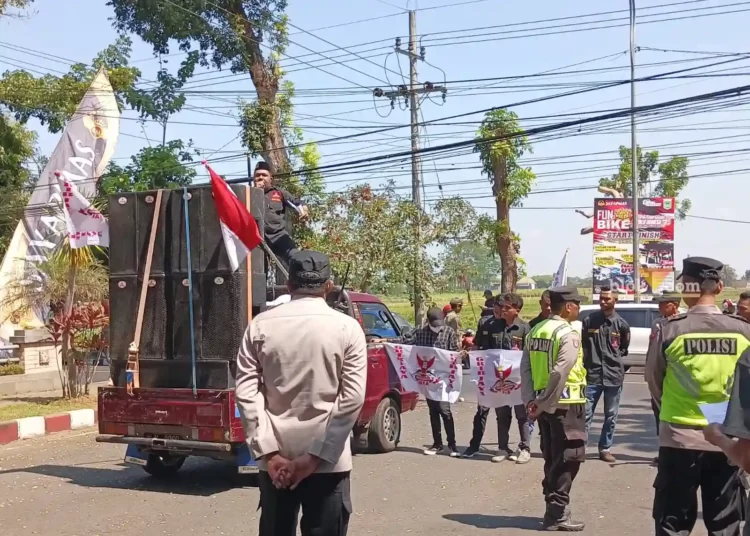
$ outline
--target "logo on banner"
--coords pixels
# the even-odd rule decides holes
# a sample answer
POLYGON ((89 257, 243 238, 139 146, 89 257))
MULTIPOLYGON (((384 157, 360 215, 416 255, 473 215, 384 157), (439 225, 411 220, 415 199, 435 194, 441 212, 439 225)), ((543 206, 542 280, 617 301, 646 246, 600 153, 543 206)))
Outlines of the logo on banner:
POLYGON ((423 358, 418 355, 416 357, 419 369, 413 376, 418 385, 427 386, 441 382, 434 374, 432 368, 434 365, 436 358, 434 357, 431 359, 427 358, 423 358))
POLYGON ((495 369, 495 373, 497 380, 489 390, 495 393, 510 394, 513 390, 518 389, 520 385, 508 379, 512 372, 512 366, 505 369, 501 366, 500 366, 495 369))
POLYGON ((673 205, 673 199, 671 198, 667 198, 663 199, 663 208, 666 210, 671 210, 673 205))

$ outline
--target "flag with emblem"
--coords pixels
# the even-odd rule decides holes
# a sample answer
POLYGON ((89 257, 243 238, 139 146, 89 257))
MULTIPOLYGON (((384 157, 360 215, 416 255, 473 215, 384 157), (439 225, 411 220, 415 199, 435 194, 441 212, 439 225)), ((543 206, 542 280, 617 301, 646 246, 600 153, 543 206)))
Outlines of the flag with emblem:
POLYGON ((469 353, 470 361, 470 379, 476 385, 477 395, 477 401, 480 406, 490 408, 519 405, 523 404, 521 392, 521 360, 523 352, 519 350, 504 350, 495 349, 491 350, 473 351, 469 353))
POLYGON ((56 176, 60 187, 63 204, 63 209, 71 249, 76 249, 89 246, 109 247, 109 232, 108 223, 99 210, 92 206, 90 202, 79 190, 75 184, 58 172, 56 176))
POLYGON ((402 388, 406 391, 419 393, 427 399, 453 403, 457 402, 460 395, 462 384, 462 370, 460 353, 436 348, 397 344, 384 344, 387 354, 399 377, 402 388))
POLYGON ((231 187, 204 161, 210 176, 212 192, 221 228, 224 243, 229 259, 232 271, 236 271, 252 249, 261 244, 263 240, 258 224, 245 205, 237 197, 231 187))

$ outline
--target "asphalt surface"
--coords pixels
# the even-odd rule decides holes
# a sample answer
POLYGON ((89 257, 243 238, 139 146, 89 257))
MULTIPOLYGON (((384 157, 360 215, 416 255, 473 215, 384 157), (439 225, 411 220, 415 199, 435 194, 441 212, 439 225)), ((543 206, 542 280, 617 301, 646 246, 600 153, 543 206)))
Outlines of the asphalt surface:
MULTIPOLYGON (((124 447, 94 443, 95 430, 74 433, 66 433, 0 447, 0 525, 3 535, 169 535, 257 534, 259 494, 252 476, 239 476, 232 465, 208 460, 190 459, 174 481, 157 482, 139 468, 123 465, 124 447)), ((541 493, 542 466, 536 434, 533 441, 533 460, 527 465, 489 463, 497 427, 491 419, 484 438, 487 455, 469 460, 423 456, 422 449, 430 442, 429 421, 424 405, 404 416, 402 440, 398 451, 385 455, 356 455, 353 477, 352 495, 355 512, 350 523, 350 536, 407 534, 416 536, 501 534, 513 536, 538 532, 545 505, 541 493)), ((599 536, 653 534, 651 515, 655 470, 650 464, 656 452, 653 421, 645 385, 640 374, 627 375, 613 452, 618 461, 610 465, 598 460, 593 436, 591 452, 573 487, 572 502, 574 516, 588 523, 584 533, 599 536)), ((454 406, 459 445, 468 445, 475 406, 468 381, 464 401, 454 406)), ((700 525, 692 534, 705 536, 705 529, 700 525)), ((593 428, 598 432, 601 419, 593 428)), ((518 439, 515 429, 511 441, 518 439)))

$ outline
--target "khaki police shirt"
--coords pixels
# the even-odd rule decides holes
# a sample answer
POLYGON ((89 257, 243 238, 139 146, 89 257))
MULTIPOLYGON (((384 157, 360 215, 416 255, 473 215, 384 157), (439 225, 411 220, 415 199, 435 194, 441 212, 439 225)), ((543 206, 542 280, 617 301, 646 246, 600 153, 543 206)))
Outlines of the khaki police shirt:
MULTIPOLYGON (((561 337, 558 353, 546 387, 542 393, 536 396, 534 391, 529 349, 527 344, 523 352, 521 364, 521 378, 522 396, 524 403, 534 402, 540 410, 551 414, 555 412, 561 395, 565 387, 569 374, 577 362, 580 346, 580 336, 575 330, 561 337)), ((552 315, 550 320, 566 321, 559 316, 552 315)))
POLYGON ((445 324, 452 328, 459 333, 461 332, 461 327, 460 316, 454 311, 450 311, 445 318, 445 324))
MULTIPOLYGON (((663 322, 652 331, 652 336, 647 354, 645 376, 652 397, 660 408, 663 391, 663 383, 667 369, 667 362, 664 353, 664 341, 672 340, 676 337, 683 334, 703 331, 709 334, 718 321, 730 331, 742 334, 750 340, 750 324, 736 318, 722 314, 721 310, 714 305, 696 305, 688 310, 687 317, 679 320, 663 322), (713 315, 719 315, 719 319, 713 315)), ((692 450, 715 451, 721 450, 706 441, 701 427, 693 427, 660 421, 659 432, 659 446, 692 450)))
MULTIPOLYGON (((325 473, 350 471, 352 467, 349 437, 363 406, 366 385, 367 363, 367 349, 364 332, 356 320, 329 307, 324 299, 315 297, 294 297, 291 301, 256 316, 246 331, 238 356, 237 365, 236 398, 249 446, 256 458, 277 452, 290 460, 308 452, 322 459, 317 472, 325 473)), ((267 470, 266 461, 261 458, 258 465, 261 470, 267 470)))

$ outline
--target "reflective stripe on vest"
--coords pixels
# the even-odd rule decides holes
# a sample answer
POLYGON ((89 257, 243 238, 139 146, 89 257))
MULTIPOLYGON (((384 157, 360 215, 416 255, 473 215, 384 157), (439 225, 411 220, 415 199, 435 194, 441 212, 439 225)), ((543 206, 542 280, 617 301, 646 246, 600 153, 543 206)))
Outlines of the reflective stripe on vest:
POLYGON ((688 426, 706 427, 709 423, 700 410, 700 404, 721 403, 728 400, 737 361, 742 353, 750 346, 750 341, 741 333, 690 333, 677 336, 668 346, 664 352, 667 364, 667 368, 663 384, 663 391, 660 415, 662 421, 688 426))
MULTIPOLYGON (((537 395, 543 392, 547 385, 559 351, 560 342, 564 336, 574 330, 569 323, 563 320, 547 319, 533 328, 528 337, 526 345, 529 351, 533 385, 534 390, 537 395)), ((583 363, 583 353, 581 345, 579 344, 577 360, 567 379, 566 384, 560 397, 559 403, 564 404, 585 403, 586 372, 583 363)))

